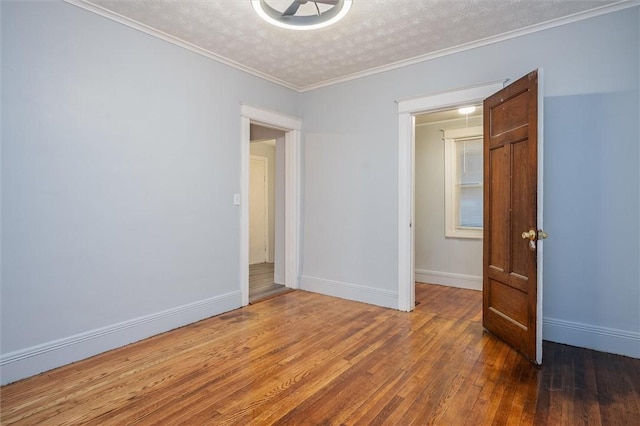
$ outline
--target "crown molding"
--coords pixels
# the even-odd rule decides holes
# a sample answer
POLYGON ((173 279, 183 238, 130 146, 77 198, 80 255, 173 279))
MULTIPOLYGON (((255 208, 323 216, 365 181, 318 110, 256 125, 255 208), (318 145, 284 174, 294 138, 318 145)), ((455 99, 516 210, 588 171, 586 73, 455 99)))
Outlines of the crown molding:
POLYGON ((623 0, 618 2, 586 11, 577 13, 520 29, 508 32, 426 54, 388 64, 383 66, 372 68, 368 70, 354 73, 317 83, 305 86, 298 91, 304 92, 313 90, 356 79, 365 77, 419 63, 481 47, 553 28, 587 19, 622 10, 640 5, 640 0, 623 0))
POLYGON ((153 28, 147 25, 108 10, 92 3, 88 0, 63 0, 68 3, 148 34, 211 59, 297 92, 301 93, 365 77, 446 56, 489 45, 545 30, 633 7, 640 5, 640 0, 624 0, 542 23, 448 48, 381 66, 304 86, 299 86, 239 63, 183 40, 153 28))

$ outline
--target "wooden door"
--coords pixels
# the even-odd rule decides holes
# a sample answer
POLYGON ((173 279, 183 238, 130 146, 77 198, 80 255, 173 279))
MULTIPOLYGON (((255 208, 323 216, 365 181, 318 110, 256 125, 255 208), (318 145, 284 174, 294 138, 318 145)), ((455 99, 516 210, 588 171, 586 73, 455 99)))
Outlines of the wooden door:
POLYGON ((542 363, 542 344, 541 333, 542 273, 538 274, 542 259, 541 246, 537 238, 547 235, 541 231, 541 217, 538 213, 542 187, 538 178, 539 154, 542 145, 542 136, 538 126, 542 124, 538 93, 538 71, 534 71, 484 100, 484 201, 483 286, 483 327, 503 340, 536 364, 542 363))
POLYGON ((267 172, 268 174, 267 158, 256 156, 251 156, 250 161, 249 202, 249 264, 265 263, 267 261, 268 239, 268 201, 267 172))

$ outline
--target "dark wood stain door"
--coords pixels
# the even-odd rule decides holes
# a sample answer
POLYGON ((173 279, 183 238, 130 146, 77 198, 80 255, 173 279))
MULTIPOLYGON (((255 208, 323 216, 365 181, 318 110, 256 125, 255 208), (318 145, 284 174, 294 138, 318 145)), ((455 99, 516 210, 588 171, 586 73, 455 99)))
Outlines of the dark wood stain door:
POLYGON ((538 226, 537 220, 538 168, 538 72, 534 71, 501 90, 484 101, 484 185, 483 326, 535 363, 542 363, 540 331, 538 313, 538 268, 537 264, 538 226))

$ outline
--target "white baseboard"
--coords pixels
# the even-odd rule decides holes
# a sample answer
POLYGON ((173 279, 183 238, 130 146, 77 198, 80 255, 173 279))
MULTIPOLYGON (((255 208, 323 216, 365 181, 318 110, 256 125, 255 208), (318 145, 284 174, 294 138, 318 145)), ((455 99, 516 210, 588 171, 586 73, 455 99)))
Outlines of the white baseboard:
POLYGON ((635 358, 640 358, 640 333, 636 332, 609 328, 574 322, 545 317, 543 321, 543 339, 553 342, 591 349, 599 351, 623 355, 635 358))
MULTIPOLYGON (((623 330, 597 326, 558 319, 545 317, 543 321, 543 339, 554 342, 637 358, 640 358, 640 333, 623 330)), ((415 281, 482 291, 482 277, 426 270, 415 269, 415 281)))
POLYGON ((47 371, 57 367, 90 357, 191 323, 241 307, 242 303, 241 293, 237 291, 192 303, 149 315, 78 334, 32 347, 4 354, 0 358, 1 376, 0 381, 2 385, 47 371))
POLYGON ((340 282, 313 277, 303 275, 300 279, 300 289, 346 299, 370 304, 394 309, 398 309, 398 296, 396 291, 384 290, 350 283, 340 282))
POLYGON ((418 282, 442 285, 460 288, 477 290, 482 291, 482 277, 480 276, 468 275, 445 272, 416 269, 415 272, 415 281, 418 282))

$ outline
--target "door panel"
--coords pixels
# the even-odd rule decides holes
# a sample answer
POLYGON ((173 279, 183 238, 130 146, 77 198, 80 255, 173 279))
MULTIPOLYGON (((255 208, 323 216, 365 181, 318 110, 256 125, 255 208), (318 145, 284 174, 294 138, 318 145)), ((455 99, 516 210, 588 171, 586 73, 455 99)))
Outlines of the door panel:
POLYGON ((526 298, 522 296, 525 294, 521 291, 496 280, 490 279, 491 288, 491 292, 493 295, 493 305, 491 308, 496 312, 505 314, 508 318, 512 318, 516 324, 521 324, 526 323, 527 319, 526 314, 526 298))
POLYGON ((268 204, 267 191, 267 159, 259 156, 251 156, 250 161, 249 202, 249 264, 263 263, 267 261, 268 228, 267 213, 268 204))
POLYGON ((495 179, 486 179, 486 173, 484 178, 485 186, 485 192, 487 187, 494 198, 492 203, 484 203, 485 209, 489 208, 489 215, 485 214, 485 217, 489 217, 489 222, 491 225, 488 229, 485 223, 485 230, 489 230, 489 240, 494 244, 490 246, 489 255, 489 266, 495 270, 504 272, 508 264, 509 213, 509 193, 508 178, 510 163, 508 147, 502 146, 497 146, 489 151, 487 156, 485 147, 485 158, 489 159, 489 167, 495 179))
POLYGON ((492 138, 499 136, 509 131, 512 131, 520 127, 528 125, 528 92, 523 92, 495 106, 492 111, 494 127, 490 129, 490 134, 492 138))
POLYGON ((535 229, 536 219, 535 209, 530 208, 536 204, 535 179, 536 173, 532 172, 529 168, 517 166, 526 163, 531 160, 530 155, 531 143, 526 139, 520 142, 512 144, 514 165, 511 178, 513 187, 511 200, 512 210, 519 213, 512 216, 512 227, 511 232, 515 240, 512 249, 512 272, 526 279, 530 275, 532 258, 531 252, 521 237, 522 231, 527 231, 533 226, 535 229))
POLYGON ((541 363, 541 339, 539 339, 538 290, 537 257, 537 241, 524 240, 522 234, 532 229, 537 231, 538 159, 538 73, 535 71, 511 84, 484 101, 484 245, 483 290, 483 326, 489 331, 502 339, 534 362, 541 363))

